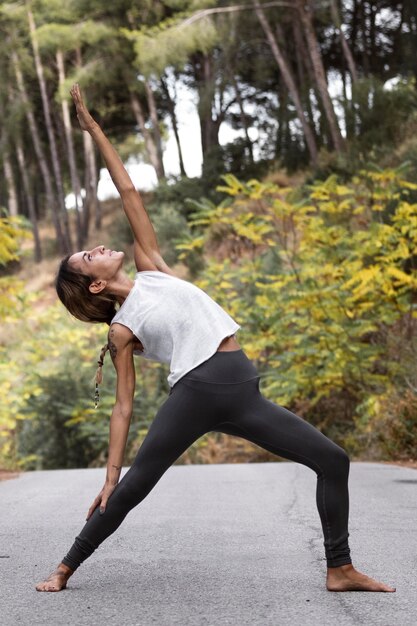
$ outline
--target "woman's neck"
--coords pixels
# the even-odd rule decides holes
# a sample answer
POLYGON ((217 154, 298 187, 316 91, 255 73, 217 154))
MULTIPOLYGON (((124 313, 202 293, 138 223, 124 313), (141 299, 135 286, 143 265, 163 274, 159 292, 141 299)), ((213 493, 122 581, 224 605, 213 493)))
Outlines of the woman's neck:
POLYGON ((107 285, 107 291, 115 296, 117 300, 120 305, 124 302, 134 285, 134 281, 126 274, 122 272, 116 275, 114 279, 107 285))

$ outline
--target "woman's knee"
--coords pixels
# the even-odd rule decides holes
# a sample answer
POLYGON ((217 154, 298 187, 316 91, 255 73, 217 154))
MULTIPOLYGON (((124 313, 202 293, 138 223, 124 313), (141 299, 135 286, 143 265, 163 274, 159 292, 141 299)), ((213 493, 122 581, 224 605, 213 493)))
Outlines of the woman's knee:
POLYGON ((349 475, 350 463, 350 458, 345 449, 336 444, 332 443, 332 445, 322 457, 321 464, 325 472, 333 477, 338 476, 345 479, 349 475))
POLYGON ((143 499, 144 495, 149 490, 148 481, 149 483, 148 474, 144 471, 140 474, 133 465, 129 471, 117 486, 114 493, 110 496, 109 503, 113 498, 113 504, 124 509, 129 510, 134 507, 143 499))
POLYGON ((350 458, 346 450, 339 446, 338 445, 337 462, 339 467, 347 474, 349 473, 350 465, 350 458))

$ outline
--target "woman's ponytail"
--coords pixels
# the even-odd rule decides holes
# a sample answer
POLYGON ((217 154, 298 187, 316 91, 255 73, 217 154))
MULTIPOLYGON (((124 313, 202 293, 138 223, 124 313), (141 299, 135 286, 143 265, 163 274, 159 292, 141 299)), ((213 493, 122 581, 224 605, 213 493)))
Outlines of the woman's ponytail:
POLYGON ((102 348, 100 354, 98 362, 97 360, 98 366, 95 378, 95 394, 94 398, 95 404, 95 409, 97 409, 99 402, 99 386, 102 382, 102 369, 104 362, 104 357, 106 353, 109 349, 109 345, 107 342, 102 348))

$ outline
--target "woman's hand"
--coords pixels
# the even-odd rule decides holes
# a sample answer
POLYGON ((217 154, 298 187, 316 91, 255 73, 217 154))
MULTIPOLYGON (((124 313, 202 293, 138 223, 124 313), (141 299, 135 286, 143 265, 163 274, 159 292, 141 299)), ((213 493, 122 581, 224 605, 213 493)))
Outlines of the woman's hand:
POLYGON ((106 508, 108 499, 113 492, 117 484, 106 483, 98 495, 93 502, 93 503, 88 511, 86 521, 90 518, 96 508, 100 505, 100 514, 104 513, 106 508))
POLYGON ((90 131, 96 124, 95 120, 93 119, 84 103, 80 88, 78 84, 74 84, 70 91, 70 93, 76 107, 77 115, 80 125, 81 129, 85 131, 90 131))

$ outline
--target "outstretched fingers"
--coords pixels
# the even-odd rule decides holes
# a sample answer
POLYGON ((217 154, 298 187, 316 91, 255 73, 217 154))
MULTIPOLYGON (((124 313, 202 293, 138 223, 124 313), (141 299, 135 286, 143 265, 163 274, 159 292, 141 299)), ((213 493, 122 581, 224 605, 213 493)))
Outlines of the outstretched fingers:
POLYGON ((75 83, 70 90, 70 93, 76 108, 77 116, 82 130, 86 131, 90 131, 95 126, 95 122, 85 105, 79 84, 75 83))
POLYGON ((86 522, 90 518, 94 511, 101 502, 101 497, 100 495, 96 497, 89 509, 86 518, 86 522))
POLYGON ((80 88, 78 83, 76 83, 71 87, 70 92, 71 96, 76 106, 80 104, 82 105, 83 103, 83 99, 82 97, 80 88))

